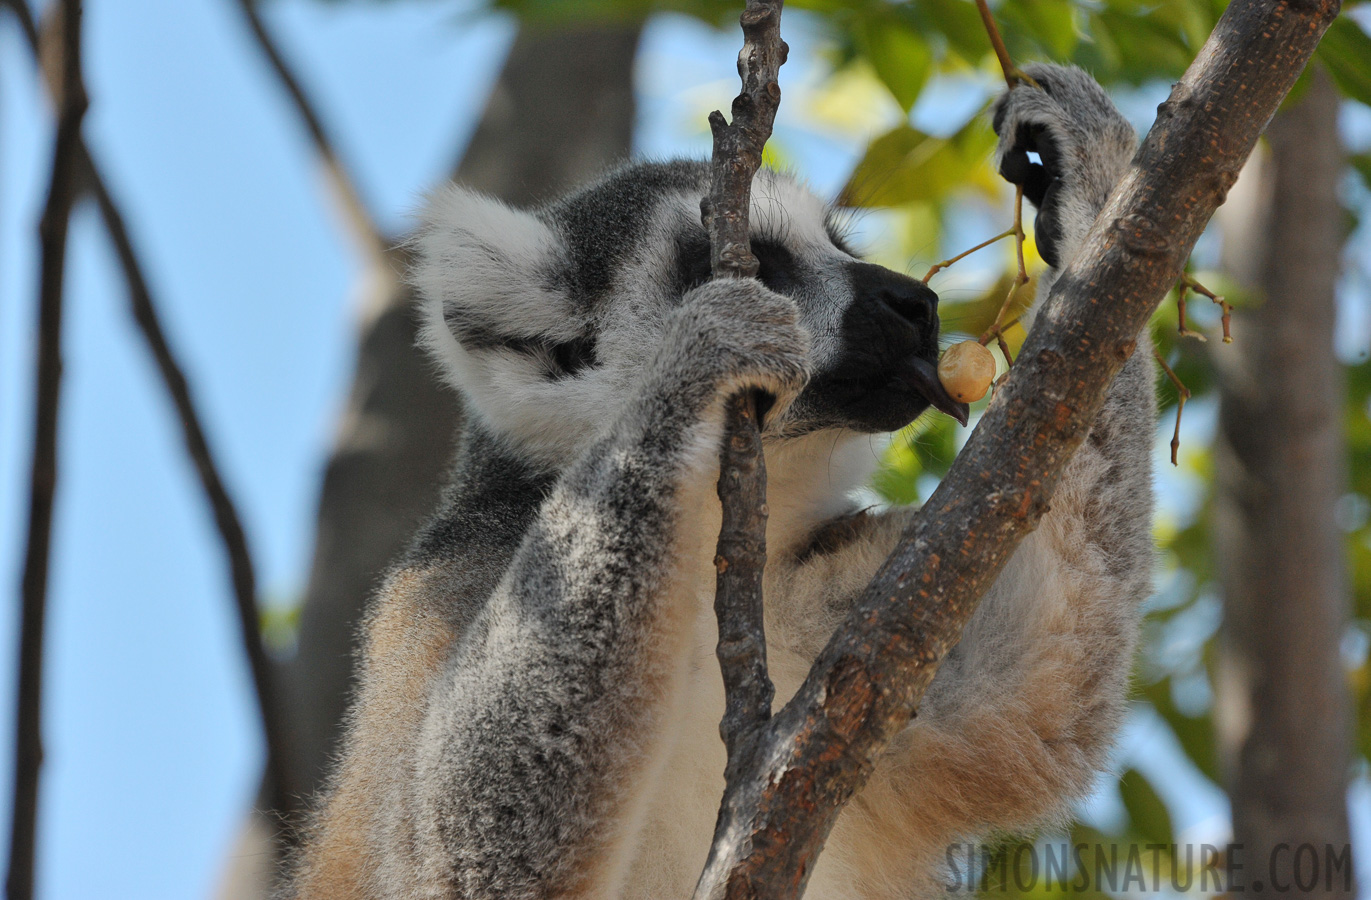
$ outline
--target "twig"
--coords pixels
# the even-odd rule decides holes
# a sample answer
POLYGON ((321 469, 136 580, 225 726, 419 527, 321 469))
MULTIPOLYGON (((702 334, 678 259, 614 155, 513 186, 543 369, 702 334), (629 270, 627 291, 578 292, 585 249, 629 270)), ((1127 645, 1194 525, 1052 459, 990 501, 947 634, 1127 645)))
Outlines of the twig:
MULTIPOLYGON (((1013 359, 1008 345, 1003 335, 1004 320, 1020 288, 1028 283, 1029 279, 1026 269, 1023 249, 1026 238, 1022 223, 1023 197, 1023 185, 1016 185, 1013 225, 1006 234, 1014 236, 1018 268, 1015 279, 990 328, 980 336, 979 341, 983 346, 995 339, 1009 367, 1013 366, 1013 359)), ((976 4, 989 40, 999 62, 1008 88, 1012 90, 1022 84, 1037 89, 1041 89, 1037 82, 1015 66, 1008 52, 986 0, 976 0, 976 4)))
MULTIPOLYGON (((1008 365, 1012 367, 1013 359, 1002 331, 1007 327, 1004 321, 1020 288, 1029 282, 1024 256, 1025 233, 1022 222, 1023 198, 1023 186, 1017 184, 1014 205, 1014 219, 1011 228, 943 262, 935 264, 922 279, 925 285, 936 272, 953 264, 968 255, 1006 237, 1014 236, 1018 268, 1016 276, 1004 301, 998 311, 993 324, 979 337, 982 347, 995 340, 1008 365)), ((976 0, 976 4, 992 47, 999 61, 1007 86, 1012 90, 1022 83, 1041 90, 1037 82, 1016 67, 1009 55, 986 0, 976 0)))
POLYGON ((1039 319, 1008 378, 949 472, 817 660, 794 698, 769 721, 752 758, 752 770, 729 787, 727 828, 717 828, 711 855, 713 896, 762 900, 799 897, 840 810, 863 786, 892 739, 907 727, 927 688, 987 589, 1046 510, 1062 472, 1098 414, 1108 386, 1136 346, 1137 336, 1178 277, 1195 241, 1232 184, 1269 118, 1308 61, 1320 37, 1339 12, 1339 0, 1233 0, 1185 76, 1176 84, 1134 162, 1046 301, 1053 314, 1039 319))
POLYGON ((987 0, 976 0, 976 5, 993 49, 1001 67, 1007 86, 1012 89, 1021 84, 1026 84, 1035 88, 1039 87, 1036 81, 1016 67, 1012 61, 988 5, 987 0))
POLYGON ((267 28, 257 9, 257 0, 238 0, 238 4, 259 47, 264 54, 308 132, 312 143, 324 166, 326 174, 341 205, 345 220, 358 246, 374 264, 383 264, 389 243, 361 196, 355 182, 344 165, 318 114, 267 28))
POLYGON ((726 706, 719 730, 727 748, 730 772, 744 755, 754 733, 770 716, 774 689, 767 670, 763 612, 763 576, 766 557, 765 532, 768 515, 765 500, 766 476, 755 397, 741 392, 730 397, 725 404, 726 429, 720 457, 721 463, 718 492, 723 510, 715 561, 717 575, 715 605, 719 635, 716 651, 724 681, 726 706))
MULTIPOLYGON (((281 767, 289 757, 280 707, 273 686, 272 670, 261 639, 256 600, 255 569, 239 514, 221 476, 185 376, 168 343, 140 261, 130 239, 125 221, 83 139, 78 145, 78 179, 91 190, 122 269, 129 294, 130 310, 142 333, 176 411, 187 450, 193 462, 210 506, 229 564, 243 647, 249 662, 267 746, 267 783, 273 790, 280 791, 281 767)), ((14 12, 37 63, 39 47, 38 31, 23 0, 0 0, 14 12)))
POLYGON ((1186 313, 1187 307, 1185 297, 1190 288, 1183 279, 1177 287, 1177 298, 1178 334, 1182 337, 1192 337, 1202 342, 1207 342, 1207 338, 1203 333, 1190 330, 1188 326, 1186 313))
MULTIPOLYGON (((761 450, 757 396, 742 394, 728 400, 718 490, 723 508, 723 525, 718 545, 716 601, 720 635, 718 653, 727 692, 726 711, 721 727, 731 761, 739 755, 748 735, 769 718, 772 688, 766 669, 761 587, 765 556, 765 468, 761 450)), ((759 265, 750 248, 749 225, 751 181, 761 164, 764 144, 769 137, 781 96, 776 76, 788 49, 778 33, 782 0, 749 0, 740 18, 745 40, 738 62, 744 88, 732 103, 732 125, 716 110, 708 116, 714 140, 711 193, 701 203, 702 220, 710 236, 713 277, 753 277, 759 265)))
MULTIPOLYGON (((1177 300, 1178 334, 1182 337, 1192 337, 1202 342, 1207 342, 1205 335, 1188 329, 1186 314, 1186 293, 1192 290, 1218 303, 1223 311, 1222 323, 1224 343, 1231 343, 1230 326, 1231 306, 1222 298, 1203 286, 1187 273, 1183 273, 1177 285, 1177 300)), ((1177 390, 1177 407, 1173 437, 1170 443, 1170 459, 1173 466, 1178 466, 1179 434, 1185 405, 1193 394, 1167 363, 1155 346, 1153 352, 1154 357, 1177 390)))
MULTIPOLYGON (((1203 285, 1187 273, 1183 273, 1180 280, 1181 291, 1188 289, 1208 298, 1221 308, 1222 339, 1224 343, 1232 343, 1231 329, 1231 321, 1232 305, 1226 301, 1224 297, 1216 294, 1203 285)), ((1184 333, 1184 323, 1182 319, 1182 333, 1184 333)))
POLYGON ((983 346, 994 340, 1005 357, 1007 365, 1012 366, 1013 362, 1007 343, 1003 336, 1003 331, 1008 325, 1005 320, 1020 289, 1029 282, 1023 249, 1026 238, 1022 222, 1023 198, 1023 188, 1019 184, 1016 188, 1014 206, 1014 223, 1007 233, 1015 238, 1017 265, 1017 272, 1004 301, 998 311, 994 322, 978 339, 983 346))
POLYGON ((39 228, 40 250, 39 322, 35 380, 35 416, 30 483, 30 498, 22 588, 13 809, 10 854, 6 888, 8 900, 28 900, 33 896, 39 776, 42 762, 41 707, 44 629, 55 488, 57 481, 57 437, 61 374, 61 332, 65 261, 70 213, 79 190, 78 151, 81 125, 88 103, 81 72, 81 0, 60 0, 51 14, 58 16, 58 38, 52 45, 57 56, 51 69, 60 81, 56 92, 57 124, 49 189, 39 228))
POLYGON ((1180 444, 1179 434, 1184 406, 1192 395, 1190 391, 1167 363, 1158 350, 1154 346, 1153 351, 1154 357, 1177 390, 1178 404, 1172 441, 1170 442, 1171 462, 1173 466, 1178 466, 1178 452, 1180 444))
POLYGON ((1005 238, 1016 235, 1015 229, 1011 228, 980 243, 950 258, 934 264, 928 271, 922 279, 922 283, 927 284, 934 275, 940 271, 951 266, 966 257, 1005 238))
MULTIPOLYGON (((750 768, 751 750, 769 718, 774 689, 767 672, 762 590, 766 550, 765 470, 756 392, 735 395, 727 400, 718 492, 722 507, 722 523, 716 558, 717 575, 715 607, 719 631, 718 656, 725 687, 725 710, 720 730, 727 749, 726 792, 717 827, 726 828, 728 800, 742 772, 750 768)), ((740 19, 745 41, 737 62, 743 91, 733 100, 731 125, 718 110, 708 116, 713 136, 711 193, 701 202, 702 221, 710 236, 713 277, 753 277, 759 265, 750 248, 749 223, 751 185, 772 129, 781 94, 777 78, 789 50, 779 33, 782 0, 748 0, 740 19)), ((695 892, 700 899, 715 894, 711 877, 715 861, 712 853, 695 892)))

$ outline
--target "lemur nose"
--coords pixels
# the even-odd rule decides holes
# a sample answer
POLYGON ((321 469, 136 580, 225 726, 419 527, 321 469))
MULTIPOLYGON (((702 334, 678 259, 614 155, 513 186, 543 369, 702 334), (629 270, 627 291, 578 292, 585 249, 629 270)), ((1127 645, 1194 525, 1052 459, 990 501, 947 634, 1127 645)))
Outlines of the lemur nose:
POLYGON ((877 265, 866 263, 852 265, 851 277, 856 296, 875 299, 912 324, 926 326, 935 320, 938 298, 935 292, 920 281, 877 265))

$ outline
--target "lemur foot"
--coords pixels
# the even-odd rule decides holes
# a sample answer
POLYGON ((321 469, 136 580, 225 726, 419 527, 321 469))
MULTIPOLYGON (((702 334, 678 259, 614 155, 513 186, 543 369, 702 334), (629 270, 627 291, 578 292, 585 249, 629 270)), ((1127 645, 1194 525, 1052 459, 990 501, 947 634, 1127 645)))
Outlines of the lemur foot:
POLYGON ((1023 86, 1006 91, 995 104, 992 125, 1000 139, 996 154, 1002 176, 1023 188, 1024 196, 1038 209, 1034 237, 1040 254, 1055 269, 1068 262, 1131 158, 1137 142, 1133 130, 1095 80, 1079 68, 1039 63, 1023 67, 1042 89, 1023 86), (1029 153, 1036 153, 1041 162, 1032 161, 1029 153))

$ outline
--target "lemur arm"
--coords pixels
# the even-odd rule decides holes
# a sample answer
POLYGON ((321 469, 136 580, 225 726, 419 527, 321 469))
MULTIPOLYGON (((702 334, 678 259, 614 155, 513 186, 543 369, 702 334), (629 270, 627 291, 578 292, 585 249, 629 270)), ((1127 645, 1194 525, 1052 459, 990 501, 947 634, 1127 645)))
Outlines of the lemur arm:
MULTIPOLYGON (((1151 471, 1155 408, 1150 342, 1143 338, 1115 382, 1089 436, 1073 458, 1037 531, 1026 538, 980 605, 958 645, 937 673, 915 720, 855 803, 876 817, 905 822, 916 837, 910 877, 936 877, 951 842, 995 831, 1017 831, 1062 817, 1068 804, 1088 791, 1105 759, 1123 712, 1141 601, 1148 595, 1153 562, 1151 471)), ((1040 294, 1046 296, 1061 267, 1069 263, 1134 153, 1135 135, 1094 81, 1078 69, 1034 65, 1027 70, 1046 90, 1016 89, 1002 99, 995 115, 1004 172, 1041 208, 1036 229, 1040 248, 1053 267, 1040 278, 1040 294), (1029 168, 1027 150, 1039 152, 1044 168, 1029 168)), ((893 545, 907 511, 869 521, 869 540, 893 545)), ((851 567, 845 555, 871 552, 850 542, 842 550, 813 562, 839 573, 851 567)))
POLYGON ((614 426, 563 473, 535 517, 501 582, 455 648, 429 696, 411 793, 419 859, 442 870, 423 874, 444 896, 522 898, 610 896, 654 762, 695 621, 695 592, 672 590, 684 564, 699 564, 690 535, 707 536, 710 504, 684 492, 713 482, 698 475, 716 462, 724 395, 741 387, 761 387, 786 402, 804 384, 806 343, 793 303, 751 280, 708 283, 687 296, 639 390, 614 426))

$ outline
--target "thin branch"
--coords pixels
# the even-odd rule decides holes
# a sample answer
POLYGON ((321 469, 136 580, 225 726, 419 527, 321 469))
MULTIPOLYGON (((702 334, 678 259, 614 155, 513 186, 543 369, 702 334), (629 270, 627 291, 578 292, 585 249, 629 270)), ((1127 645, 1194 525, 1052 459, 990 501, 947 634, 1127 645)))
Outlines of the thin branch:
POLYGON ((934 264, 920 281, 927 285, 931 278, 940 271, 947 268, 972 254, 1001 240, 1016 234, 1015 228, 1011 228, 949 258, 934 264))
MULTIPOLYGON (((141 263, 133 246, 124 219, 84 141, 78 138, 76 178, 92 192, 126 280, 131 313, 145 340, 177 414, 186 447, 211 508, 228 561, 243 647, 247 656, 262 719, 267 753, 267 780, 274 790, 280 790, 281 765, 289 758, 280 705, 274 689, 272 668, 262 643, 256 595, 255 569, 240 517, 221 476, 184 372, 168 343, 141 263)), ((39 33, 23 0, 0 0, 14 12, 37 61, 39 33)))
POLYGON ((342 209, 345 221, 354 239, 373 264, 383 264, 389 243, 361 196, 360 192, 325 129, 321 118, 288 64, 259 13, 257 0, 238 0, 238 4, 256 41, 304 124, 342 209))
POLYGON ((1339 0, 1234 0, 1188 71, 1159 110, 1157 122, 1070 266, 1061 274, 1046 302, 1054 315, 1039 318, 1016 363, 956 462, 820 656, 792 701, 770 720, 752 756, 752 771, 731 784, 711 855, 714 885, 726 885, 728 898, 792 898, 800 896, 825 839, 845 803, 861 789, 891 740, 907 726, 934 675, 977 606, 1018 545, 1045 513, 1063 469, 1086 435, 1113 378, 1136 347, 1137 337, 1182 270, 1189 251, 1236 178, 1262 130, 1339 11, 1339 0))
MULTIPOLYGON (((1012 367, 1013 359, 1009 346, 1004 336, 1005 319, 1020 288, 1029 282, 1024 255, 1025 233, 1022 222, 1023 201, 1024 197, 1022 185, 1016 185, 1014 204, 1014 215, 1012 227, 1002 236, 1014 236, 1017 261, 1017 273, 991 327, 979 337, 979 343, 985 347, 992 339, 996 342, 1008 366, 1012 367)), ((1042 89, 1035 80, 1017 68, 1011 58, 986 0, 976 0, 976 5, 989 40, 999 62, 1008 89, 1012 90, 1022 84, 1037 89, 1042 89)))
MULTIPOLYGON (((719 631, 718 656, 725 687, 725 710, 720 730, 727 749, 726 781, 731 788, 750 766, 751 749, 770 716, 774 689, 767 670, 763 614, 762 582, 766 556, 765 466, 760 435, 757 392, 744 392, 727 399, 718 490, 722 508, 722 522, 716 557, 717 578, 715 607, 719 631)), ((751 187, 781 99, 777 76, 789 50, 779 32, 782 0, 748 0, 740 19, 745 41, 738 62, 743 91, 733 100, 731 125, 718 110, 708 116, 713 136, 712 181, 709 195, 701 203, 702 221, 710 236, 713 277, 755 277, 759 266, 750 248, 749 225, 751 187)), ((710 859, 697 887, 696 897, 710 896, 710 859)), ((719 821, 721 828, 728 817, 721 809, 719 821)))
POLYGON ((1228 303, 1224 297, 1213 292, 1187 273, 1183 273, 1180 280, 1182 291, 1187 289, 1208 298, 1221 308, 1222 339, 1224 343, 1232 343, 1231 324, 1232 304, 1228 303))
POLYGON ((1168 378, 1177 389, 1178 403, 1173 436, 1170 445, 1170 458, 1173 466, 1178 465, 1178 452, 1180 444, 1179 432, 1181 425, 1183 411, 1186 403, 1192 396, 1190 391, 1166 361, 1158 350, 1154 346, 1153 351, 1154 359, 1161 367, 1168 378))
POLYGON ((61 0, 51 14, 57 15, 58 35, 53 44, 53 71, 60 80, 56 94, 57 124, 49 189, 40 224, 40 272, 33 439, 26 549, 23 576, 12 831, 6 889, 8 900, 28 900, 33 896, 39 776, 42 762, 41 714, 44 626, 55 490, 57 481, 57 439, 61 374, 61 330, 65 262, 70 214, 79 190, 78 152, 81 126, 88 103, 81 72, 81 0, 61 0))
POLYGON ((1012 366, 1013 360, 1006 340, 1002 334, 1009 325, 1005 321, 1020 289, 1029 282, 1024 253, 1024 247, 1026 236, 1023 226, 1023 189, 1021 185, 1016 185, 1013 224, 1007 233, 1014 237, 1017 263, 1017 270, 1006 297, 998 311, 994 323, 977 339, 984 346, 994 339, 1003 354, 1008 365, 1012 366))
POLYGON ((987 0, 976 0, 977 8, 1008 87, 1012 89, 1021 84, 1026 84, 1035 88, 1039 87, 1036 81, 1016 67, 1011 58, 989 8, 987 0))
POLYGON ((716 651, 724 681, 726 706, 719 730, 727 748, 730 772, 744 755, 753 735, 769 719, 774 690, 767 668, 763 613, 762 581, 766 557, 765 534, 768 515, 765 501, 766 477, 755 398, 746 392, 731 396, 725 403, 726 430, 721 449, 718 489, 722 510, 721 528, 716 553, 716 587, 715 608, 719 633, 716 651))
POLYGON ((994 20, 986 0, 976 0, 976 5, 1005 78, 1008 87, 1013 88, 1017 82, 1011 73, 1016 70, 994 20))
MULTIPOLYGON (((724 515, 717 555, 716 607, 720 636, 717 650, 726 687, 726 710, 721 727, 733 768, 751 734, 769 718, 773 687, 767 674, 762 609, 762 575, 765 563, 765 468, 759 432, 758 397, 746 392, 727 401, 718 490, 724 515)), ((737 61, 743 89, 733 102, 731 125, 717 109, 708 116, 714 140, 711 191, 701 202, 702 221, 710 236, 713 277, 755 277, 759 265, 750 248, 749 225, 751 185, 771 131, 781 94, 776 78, 789 50, 778 33, 782 0, 749 0, 740 18, 745 43, 737 61)))
POLYGON ((1207 342, 1207 338, 1203 333, 1190 330, 1188 326, 1186 296, 1189 291, 1189 287, 1183 278, 1177 287, 1177 296, 1178 336, 1183 337, 1192 337, 1201 342, 1207 342))

